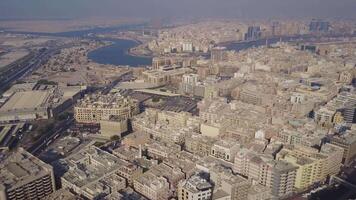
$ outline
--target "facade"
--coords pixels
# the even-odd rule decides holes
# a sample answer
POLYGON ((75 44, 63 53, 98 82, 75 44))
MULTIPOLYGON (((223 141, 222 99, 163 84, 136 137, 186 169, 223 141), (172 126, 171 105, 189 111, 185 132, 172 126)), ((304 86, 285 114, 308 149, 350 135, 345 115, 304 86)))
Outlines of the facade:
POLYGON ((200 175, 198 174, 192 176, 186 180, 181 181, 178 186, 178 192, 177 190, 178 196, 178 200, 210 200, 212 197, 212 193, 213 187, 211 183, 200 175))
POLYGON ((248 150, 242 150, 237 154, 235 158, 234 169, 235 172, 246 176, 251 180, 270 189, 272 195, 279 198, 283 198, 293 194, 296 176, 297 169, 298 168, 287 162, 283 161, 275 161, 269 157, 259 156, 253 152, 248 150))
POLYGON ((78 104, 74 107, 75 117, 76 121, 80 123, 99 123, 103 120, 108 120, 114 116, 121 119, 128 119, 130 118, 139 112, 139 106, 137 101, 133 99, 128 97, 124 97, 119 94, 113 94, 105 95, 95 94, 90 96, 86 96, 85 98, 78 102, 78 104))
POLYGON ((223 62, 221 61, 226 61, 227 59, 227 51, 225 47, 215 47, 211 49, 211 61, 214 63, 223 62))
POLYGON ((121 119, 113 117, 112 117, 108 120, 104 120, 100 121, 100 130, 101 136, 102 136, 109 139, 113 136, 116 135, 121 137, 121 134, 127 132, 128 130, 128 123, 127 119, 121 119))
POLYGON ((335 145, 329 144, 324 144, 321 149, 320 152, 316 149, 309 147, 301 146, 297 146, 283 149, 282 151, 278 153, 277 157, 279 160, 283 160, 292 164, 297 167, 298 167, 296 176, 295 187, 298 189, 305 189, 311 186, 315 183, 325 181, 328 176, 335 175, 339 173, 341 165, 343 152, 342 148, 335 145))
POLYGON ((46 164, 23 149, 19 148, 16 152, 10 153, 7 156, 0 164, 0 200, 16 200, 20 199, 35 200, 43 198, 49 195, 55 191, 55 186, 53 170, 50 165, 46 164))
POLYGON ((240 146, 238 143, 225 141, 223 140, 219 140, 221 141, 218 141, 212 146, 211 151, 211 156, 224 160, 228 162, 234 162, 234 158, 237 152, 240 148, 240 146))
POLYGON ((151 200, 167 200, 170 195, 169 188, 169 184, 167 180, 163 177, 162 176, 158 177, 152 173, 148 172, 147 172, 135 179, 133 183, 135 191, 143 195, 151 200))
POLYGON ((196 86, 198 82, 198 75, 196 74, 184 74, 182 78, 181 89, 184 94, 194 94, 194 91, 196 86))
POLYGON ((212 138, 198 134, 194 134, 196 135, 192 135, 192 137, 186 137, 185 142, 185 149, 190 152, 197 155, 202 156, 206 156, 210 155, 212 147, 216 140, 212 138))
POLYGON ((163 86, 167 84, 178 84, 178 82, 181 82, 181 79, 184 74, 190 71, 188 68, 177 68, 179 69, 174 69, 166 71, 156 70, 152 70, 144 71, 142 74, 143 78, 145 83, 151 84, 151 85, 156 87, 163 86))
POLYGON ((350 164, 352 161, 356 156, 356 134, 350 131, 343 135, 337 136, 333 136, 331 139, 330 143, 340 147, 344 149, 343 150, 342 163, 346 165, 350 164))
POLYGON ((248 198, 248 193, 251 186, 251 182, 247 179, 239 175, 232 173, 231 169, 228 168, 222 165, 221 161, 211 157, 207 157, 197 162, 197 169, 209 174, 210 176, 210 181, 214 186, 213 195, 212 199, 223 199, 240 200, 244 200, 248 198))

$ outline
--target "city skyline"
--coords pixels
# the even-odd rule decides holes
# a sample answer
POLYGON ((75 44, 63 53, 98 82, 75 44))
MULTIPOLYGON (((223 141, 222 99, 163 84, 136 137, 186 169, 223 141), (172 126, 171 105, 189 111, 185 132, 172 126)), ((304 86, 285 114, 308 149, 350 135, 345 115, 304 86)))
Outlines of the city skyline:
POLYGON ((5 19, 64 19, 96 17, 115 18, 121 17, 136 18, 202 18, 210 17, 225 18, 257 19, 274 18, 320 18, 343 19, 354 19, 356 15, 354 11, 356 8, 356 2, 352 0, 343 0, 339 1, 329 0, 303 0, 299 1, 289 0, 269 0, 265 1, 257 0, 225 0, 221 1, 213 0, 182 0, 178 1, 166 0, 148 0, 144 1, 138 0, 106 0, 102 1, 88 0, 66 0, 58 1, 36 0, 20 1, 22 0, 2 0, 0 3, 0 18, 5 19))

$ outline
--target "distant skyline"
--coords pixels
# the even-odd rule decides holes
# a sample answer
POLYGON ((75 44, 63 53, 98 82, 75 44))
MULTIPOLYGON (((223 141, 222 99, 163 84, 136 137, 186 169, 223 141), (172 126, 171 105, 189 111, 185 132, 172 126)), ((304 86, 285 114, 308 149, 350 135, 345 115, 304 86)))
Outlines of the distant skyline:
POLYGON ((166 17, 173 18, 203 18, 208 17, 252 19, 281 18, 323 18, 352 19, 356 19, 356 0, 0 0, 0 19, 57 19, 80 18, 95 17, 118 18, 122 17, 137 18, 162 18, 166 17))

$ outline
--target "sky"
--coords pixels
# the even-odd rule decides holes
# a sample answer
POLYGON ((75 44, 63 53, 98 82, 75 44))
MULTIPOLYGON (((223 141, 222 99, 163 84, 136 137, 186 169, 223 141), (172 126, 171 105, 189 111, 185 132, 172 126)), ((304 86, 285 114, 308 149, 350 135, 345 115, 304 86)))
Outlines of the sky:
POLYGON ((356 0, 0 0, 0 19, 27 19, 50 18, 76 18, 99 17, 118 18, 122 17, 139 18, 162 18, 166 17, 175 18, 183 18, 187 17, 196 18, 214 18, 212 17, 227 18, 258 19, 275 18, 326 18, 349 19, 356 19, 356 0))

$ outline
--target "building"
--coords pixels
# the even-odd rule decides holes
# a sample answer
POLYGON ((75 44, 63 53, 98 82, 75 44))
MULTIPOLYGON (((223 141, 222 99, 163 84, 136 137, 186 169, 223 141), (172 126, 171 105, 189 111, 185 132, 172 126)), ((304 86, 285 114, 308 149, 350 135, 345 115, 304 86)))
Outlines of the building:
POLYGON ((185 52, 193 52, 194 48, 193 50, 193 44, 188 42, 186 42, 182 44, 182 51, 185 52))
POLYGON ((253 40, 260 39, 262 35, 261 28, 258 26, 249 26, 246 34, 245 35, 245 40, 253 40))
POLYGON ((235 172, 246 176, 251 180, 270 189, 273 196, 280 198, 284 198, 289 196, 293 194, 294 190, 295 181, 296 177, 297 167, 287 162, 283 161, 277 161, 273 160, 270 156, 262 155, 260 156, 250 150, 244 149, 239 152, 235 157, 234 168, 233 168, 235 172))
POLYGON ((179 183, 177 192, 178 194, 178 200, 209 200, 212 198, 212 194, 213 186, 207 179, 202 176, 204 175, 202 175, 197 174, 190 177, 186 180, 184 180, 179 183))
POLYGON ((48 103, 51 97, 51 91, 25 91, 23 92, 17 92, 12 95, 9 99, 0 109, 0 121, 11 121, 22 120, 20 121, 28 120, 32 120, 40 118, 41 119, 46 119, 50 118, 49 109, 48 111, 49 105, 48 103))
POLYGON ((212 146, 210 155, 219 159, 226 160, 224 161, 230 162, 234 162, 234 157, 239 149, 240 149, 240 145, 234 141, 219 140, 212 146))
POLYGON ((174 84, 178 85, 181 81, 182 76, 186 73, 190 71, 188 68, 177 68, 179 69, 174 69, 166 71, 156 70, 149 70, 142 72, 142 75, 144 82, 149 84, 155 87, 163 86, 167 84, 174 84))
POLYGON ((211 58, 210 58, 213 63, 218 63, 224 61, 228 60, 227 59, 227 51, 225 47, 215 47, 211 49, 211 58))
POLYGON ((340 147, 344 149, 343 150, 342 163, 346 165, 350 164, 356 156, 356 134, 350 131, 347 132, 347 133, 340 135, 336 135, 331 138, 330 143, 340 147))
POLYGON ((185 148, 187 151, 200 156, 207 156, 211 154, 211 151, 212 147, 216 141, 214 138, 207 137, 200 134, 195 134, 190 137, 186 137, 185 140, 185 148))
POLYGON ((125 188, 128 184, 132 183, 133 179, 140 175, 143 170, 134 165, 98 148, 92 145, 89 145, 78 152, 60 161, 60 163, 65 172, 61 178, 62 188, 67 189, 74 192, 75 194, 83 196, 89 199, 95 199, 106 196, 125 188))
POLYGON ((68 190, 62 189, 60 189, 55 192, 44 198, 42 199, 45 200, 85 200, 79 196, 74 194, 68 190))
POLYGON ((119 94, 115 93, 116 94, 110 94, 106 95, 96 94, 86 96, 75 105, 74 110, 74 116, 77 122, 82 123, 95 123, 97 124, 104 120, 108 120, 114 116, 121 119, 129 119, 135 115, 139 113, 139 106, 137 100, 133 99, 129 97, 124 97, 119 94))
MULTIPOLYGON (((11 96, 9 96, 5 104, 0 107, 0 121, 4 122, 15 121, 23 121, 39 119, 48 119, 52 117, 57 116, 66 109, 72 105, 82 94, 82 92, 85 87, 76 86, 64 87, 53 86, 48 89, 38 90, 30 90, 14 92, 11 92, 11 96)), ((44 88, 48 88, 45 85, 44 88)))
POLYGON ((164 200, 168 199, 170 195, 169 184, 166 178, 165 178, 161 176, 158 177, 152 173, 148 172, 147 172, 142 175, 136 178, 133 183, 135 191, 136 191, 151 200, 164 200))
POLYGON ((197 169, 209 174, 210 176, 210 181, 214 186, 213 194, 212 199, 223 199, 240 200, 244 200, 248 198, 248 191, 251 186, 251 182, 247 179, 239 175, 232 173, 231 169, 223 164, 222 165, 222 161, 216 159, 211 157, 206 157, 200 161, 196 164, 197 169))
POLYGON ((296 175, 295 187, 301 190, 306 189, 314 184, 318 182, 322 182, 326 180, 328 176, 335 175, 339 173, 342 159, 343 149, 335 145, 330 144, 326 144, 321 147, 320 151, 311 147, 299 146, 292 147, 283 149, 282 151, 277 154, 277 159, 286 161, 298 167, 296 175))
POLYGON ((128 123, 127 119, 121 119, 115 116, 112 116, 108 119, 110 120, 104 120, 100 121, 100 132, 102 137, 109 139, 114 136, 120 136, 120 138, 122 134, 128 131, 128 123))
POLYGON ((336 112, 327 108, 328 107, 323 107, 321 108, 315 112, 314 119, 315 122, 319 125, 323 127, 329 127, 333 125, 333 118, 336 112))
POLYGON ((315 19, 311 21, 309 25, 309 31, 313 33, 326 33, 328 32, 330 27, 330 23, 326 21, 321 20, 317 20, 315 19))
POLYGON ((0 163, 0 200, 13 200, 22 199, 35 200, 43 198, 48 195, 55 191, 55 184, 53 171, 52 166, 48 165, 26 151, 22 148, 20 148, 14 152, 8 153, 5 157, 0 163))
POLYGON ((186 74, 182 76, 181 91, 185 94, 194 94, 195 86, 197 85, 198 81, 198 75, 196 74, 186 74))

